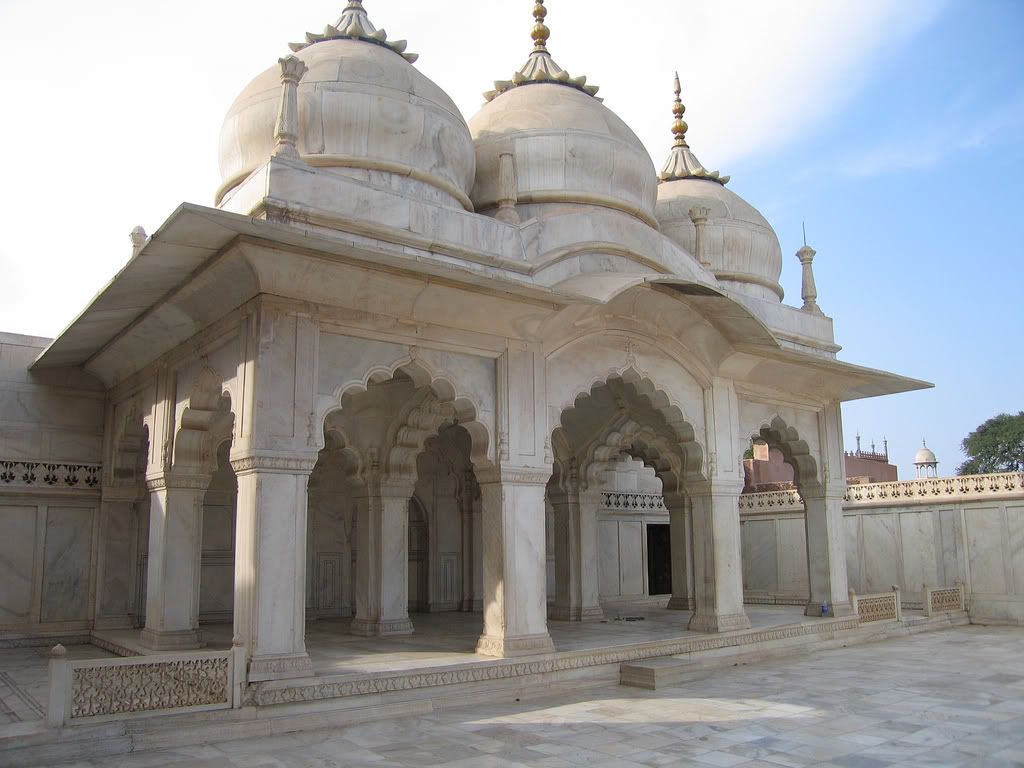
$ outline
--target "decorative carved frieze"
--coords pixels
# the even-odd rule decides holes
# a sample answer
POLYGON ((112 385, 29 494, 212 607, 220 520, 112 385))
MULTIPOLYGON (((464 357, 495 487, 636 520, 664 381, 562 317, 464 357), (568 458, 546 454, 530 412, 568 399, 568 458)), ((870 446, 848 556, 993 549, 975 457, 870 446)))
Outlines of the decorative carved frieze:
POLYGON ((230 463, 233 470, 238 474, 256 471, 302 474, 311 473, 316 463, 317 455, 305 456, 283 456, 260 454, 253 454, 236 459, 232 459, 230 463))
POLYGON ((58 463, 27 461, 0 460, 0 487, 29 488, 43 489, 50 488, 92 490, 98 490, 101 484, 101 464, 58 463))
POLYGON ((667 512, 663 496, 659 494, 628 492, 601 492, 601 507, 613 510, 650 511, 667 512))
POLYGON ((74 662, 72 674, 71 718, 78 718, 213 705, 231 706, 229 682, 229 660, 226 655, 219 657, 207 657, 145 663, 98 664, 90 665, 86 662, 74 662))

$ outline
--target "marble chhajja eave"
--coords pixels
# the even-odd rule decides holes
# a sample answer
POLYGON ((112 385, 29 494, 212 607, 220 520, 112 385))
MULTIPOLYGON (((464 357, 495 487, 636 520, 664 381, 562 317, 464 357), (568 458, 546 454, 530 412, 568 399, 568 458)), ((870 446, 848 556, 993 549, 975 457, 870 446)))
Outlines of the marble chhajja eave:
MULTIPOLYGON (((755 312, 732 298, 695 264, 689 276, 658 273, 652 267, 634 274, 614 273, 594 278, 581 276, 550 286, 537 280, 538 267, 524 256, 531 247, 536 249, 544 234, 528 234, 533 221, 520 228, 470 213, 453 231, 464 237, 426 238, 407 228, 387 227, 356 218, 340 224, 335 216, 332 228, 317 226, 316 212, 287 207, 287 221, 270 220, 184 203, 33 364, 34 370, 81 367, 109 385, 140 370, 262 292, 314 302, 310 286, 281 284, 290 271, 244 255, 246 250, 306 261, 328 271, 332 264, 381 274, 381 280, 445 286, 452 290, 489 294, 493 304, 511 308, 507 318, 495 311, 495 321, 524 329, 539 328, 544 318, 577 304, 603 305, 625 290, 649 288, 665 293, 700 313, 729 343, 782 379, 795 377, 816 387, 824 381, 835 398, 846 399, 922 388, 926 383, 820 358, 815 354, 787 351, 755 312), (848 391, 842 387, 844 378, 853 383, 848 391), (304 218, 305 227, 296 226, 295 218, 304 218)), ((275 201, 267 200, 266 211, 273 217, 275 201)), ((330 305, 328 295, 318 299, 330 305)))

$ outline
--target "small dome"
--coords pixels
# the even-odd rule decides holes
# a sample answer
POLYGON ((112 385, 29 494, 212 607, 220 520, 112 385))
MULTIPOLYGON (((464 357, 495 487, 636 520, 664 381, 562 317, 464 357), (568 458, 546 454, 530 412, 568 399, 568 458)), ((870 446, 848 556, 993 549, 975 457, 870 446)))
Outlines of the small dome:
POLYGON ((923 446, 916 452, 915 456, 914 465, 920 465, 937 464, 938 461, 933 451, 931 450, 923 443, 923 446))
POLYGON ((681 92, 677 75, 674 130, 676 141, 662 174, 657 193, 656 216, 662 232, 704 263, 726 287, 766 300, 780 302, 784 294, 779 282, 782 269, 782 254, 778 237, 766 219, 741 197, 725 187, 730 178, 704 168, 691 151, 684 137, 688 127, 683 118, 685 110, 680 98, 681 92), (702 253, 698 253, 695 218, 703 221, 702 253))
POLYGON ((535 6, 534 49, 525 65, 508 81, 497 81, 495 90, 487 94, 488 102, 469 122, 476 152, 477 173, 471 199, 481 213, 497 208, 501 199, 501 154, 512 154, 518 205, 553 204, 596 205, 624 211, 655 227, 656 171, 646 149, 630 128, 595 96, 598 88, 586 84, 586 77, 572 77, 554 62, 546 47, 548 29, 543 23, 546 12, 541 1, 535 6))
MULTIPOLYGON (((470 208, 469 193, 476 172, 472 140, 464 119, 449 95, 409 63, 416 57, 405 53, 405 41, 391 42, 370 23, 360 1, 351 1, 336 26, 328 26, 323 35, 307 34, 307 43, 291 46, 308 68, 298 87, 299 119, 298 149, 302 159, 313 166, 337 171, 372 182, 394 185, 440 204, 470 208)), ((275 65, 254 79, 242 92, 228 111, 221 133, 219 158, 222 184, 217 201, 270 158, 275 148, 274 132, 279 110, 281 89, 280 69, 275 65)))

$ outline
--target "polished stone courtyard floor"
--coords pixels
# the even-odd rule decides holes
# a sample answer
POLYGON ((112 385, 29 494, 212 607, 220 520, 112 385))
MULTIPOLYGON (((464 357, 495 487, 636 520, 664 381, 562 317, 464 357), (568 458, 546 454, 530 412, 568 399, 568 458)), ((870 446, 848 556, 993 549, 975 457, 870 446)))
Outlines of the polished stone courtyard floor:
POLYGON ((701 680, 652 692, 613 686, 509 705, 448 710, 427 715, 321 731, 238 741, 69 764, 65 768, 143 768, 172 765, 182 768, 345 768, 393 766, 483 768, 602 766, 839 766, 843 768, 959 765, 1024 766, 1024 629, 970 626, 715 670, 701 680))

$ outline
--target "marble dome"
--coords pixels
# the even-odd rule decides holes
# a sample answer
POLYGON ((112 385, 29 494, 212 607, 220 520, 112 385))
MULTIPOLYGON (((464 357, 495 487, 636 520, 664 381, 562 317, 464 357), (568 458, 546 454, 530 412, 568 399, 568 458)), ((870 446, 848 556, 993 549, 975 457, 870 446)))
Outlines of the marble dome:
POLYGON ((621 210, 657 227, 654 212, 657 183, 656 170, 643 144, 630 128, 595 96, 598 88, 586 84, 586 77, 572 77, 554 62, 545 45, 549 32, 543 21, 546 12, 541 2, 535 7, 534 48, 527 63, 508 81, 499 81, 482 109, 468 121, 476 152, 476 179, 471 197, 477 210, 485 213, 498 207, 501 196, 501 154, 512 154, 518 205, 530 213, 543 213, 529 207, 539 204, 587 204, 621 210))
MULTIPOLYGON (((476 170, 472 140, 464 118, 448 94, 410 64, 416 56, 405 53, 405 41, 388 41, 384 32, 372 26, 360 1, 351 1, 336 25, 328 26, 323 35, 307 34, 305 43, 291 45, 296 55, 308 68, 298 87, 299 125, 297 148, 303 160, 312 166, 341 172, 373 183, 382 183, 445 206, 471 209, 469 194, 476 170)), ((222 183, 216 202, 269 159, 275 148, 274 132, 280 106, 281 82, 280 68, 275 65, 256 77, 236 99, 225 118, 220 139, 219 158, 222 183)))
POLYGON ((662 232, 704 263, 727 288, 773 302, 781 302, 784 294, 779 282, 782 269, 781 247, 776 233, 759 211, 725 186, 730 178, 708 170, 697 160, 685 140, 687 125, 682 118, 684 111, 677 77, 674 132, 677 140, 660 178, 657 193, 656 216, 662 232), (701 246, 698 250, 697 231, 691 212, 705 219, 701 246))

